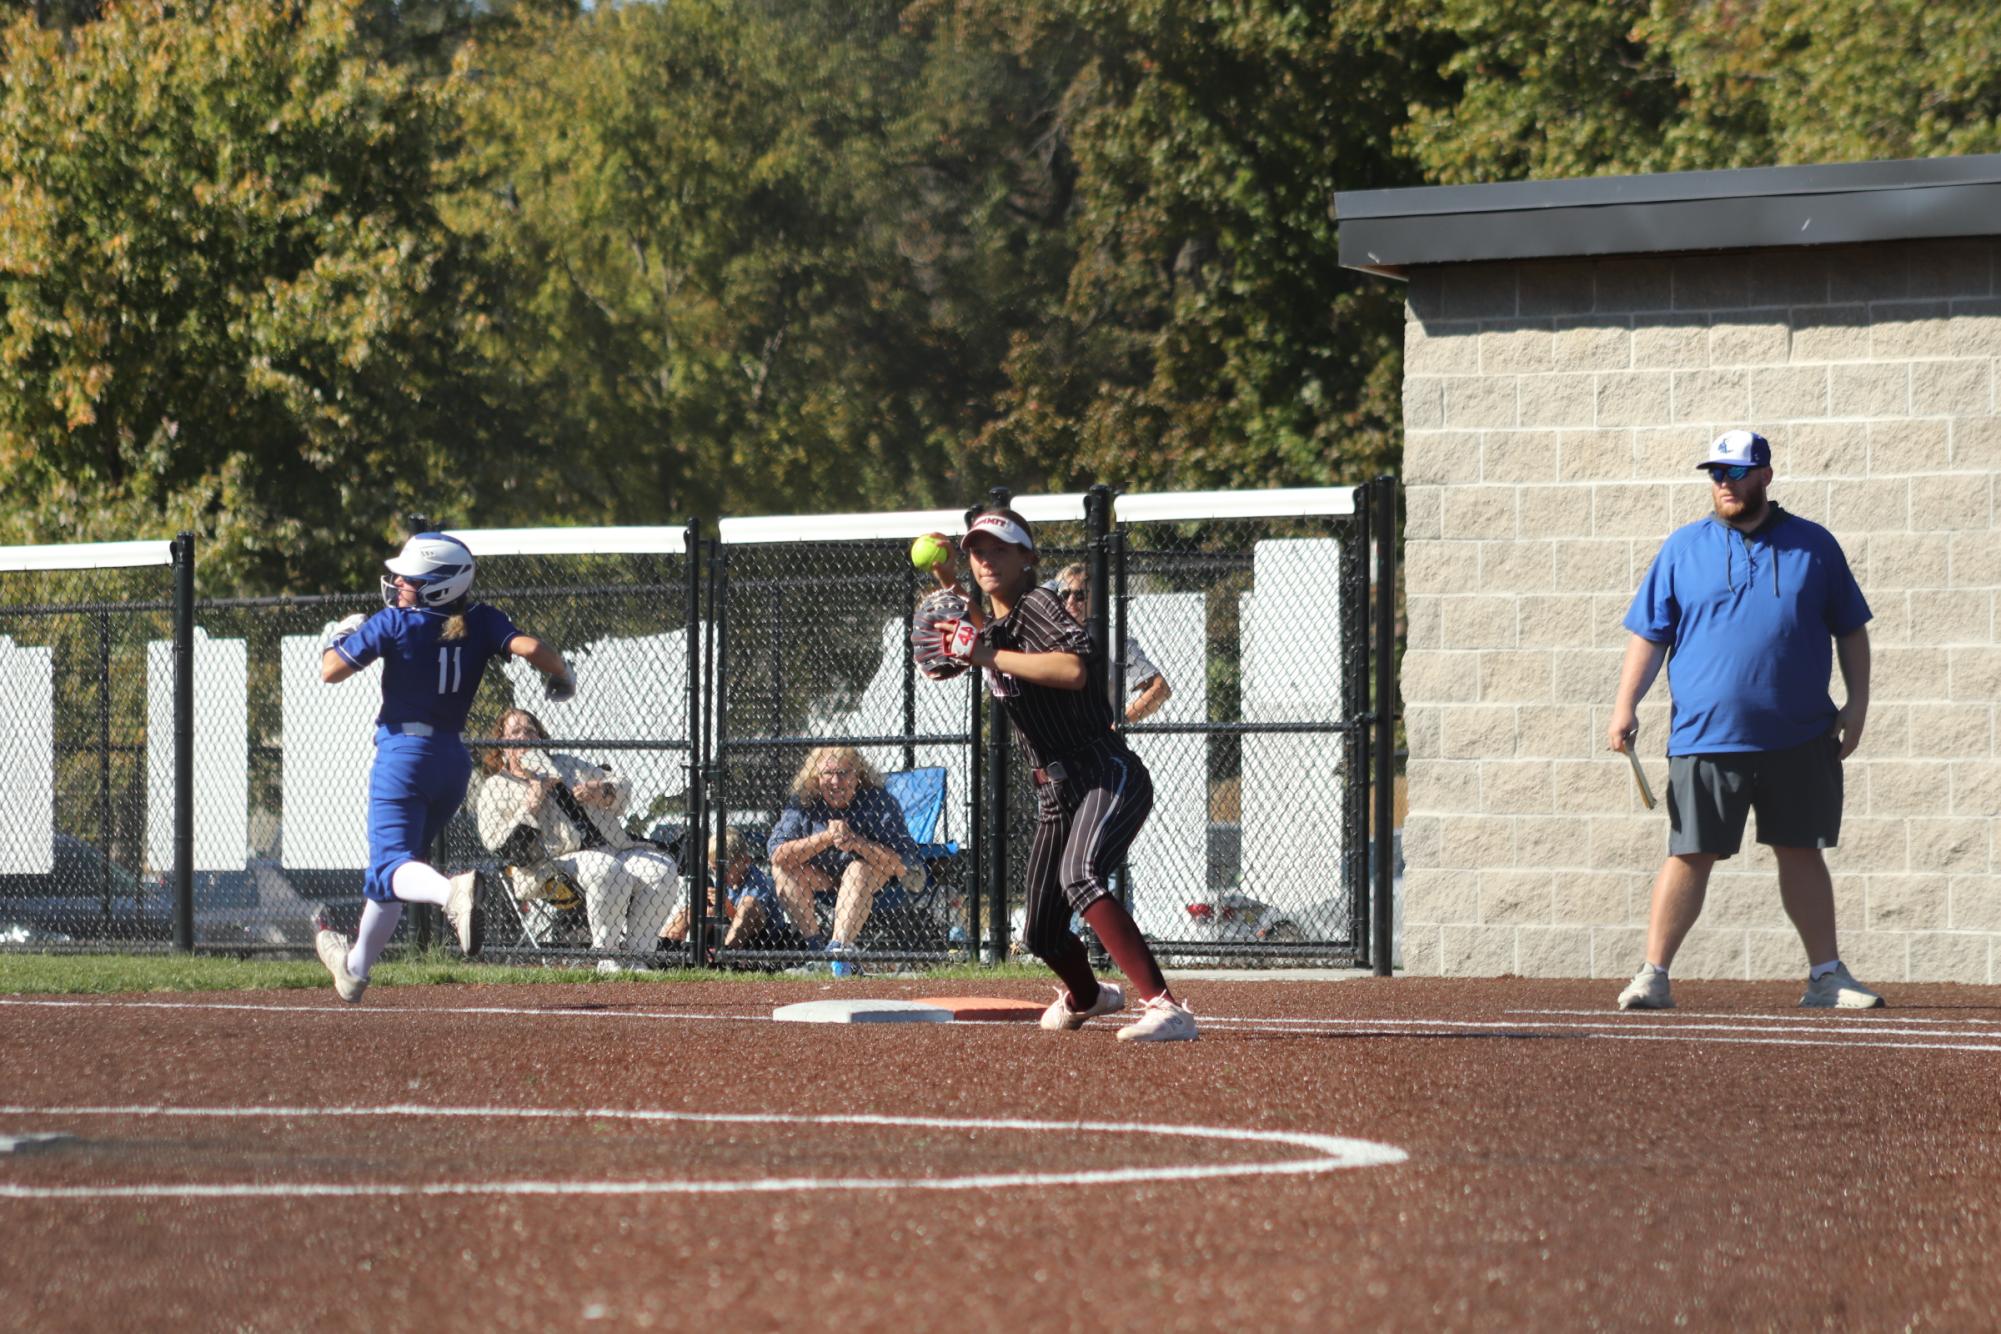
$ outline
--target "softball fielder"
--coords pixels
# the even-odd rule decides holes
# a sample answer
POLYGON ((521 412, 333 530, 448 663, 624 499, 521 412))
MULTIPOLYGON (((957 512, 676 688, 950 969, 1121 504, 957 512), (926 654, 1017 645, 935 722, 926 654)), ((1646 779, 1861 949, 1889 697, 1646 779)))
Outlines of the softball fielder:
MULTIPOLYGON (((1149 772, 1115 732, 1108 696, 1088 689, 1090 645, 1087 633, 1065 610, 1059 596, 1036 583, 1036 550, 1030 525, 1012 510, 991 508, 972 518, 961 548, 995 615, 974 636, 946 634, 954 654, 985 670, 988 691, 1003 701, 1035 778, 1039 811, 1026 875, 1025 944, 1066 983, 1040 1021, 1045 1029, 1070 1030, 1125 1007, 1121 987, 1095 979, 1084 945, 1070 929, 1072 911, 1084 917, 1145 1004, 1139 1020, 1119 1030, 1118 1039, 1136 1041, 1192 1040, 1198 1036, 1193 1013, 1173 997, 1144 938, 1124 906, 1106 890, 1106 876, 1119 865, 1151 809, 1153 793, 1149 772)), ((956 564, 949 559, 932 568, 941 587, 956 586, 956 564)))
POLYGON ((386 947, 407 902, 438 904, 468 958, 478 954, 481 942, 477 871, 467 871, 448 879, 425 860, 444 826, 463 802, 472 766, 459 736, 488 661, 507 654, 523 658, 545 675, 545 696, 559 702, 574 696, 575 681, 559 652, 517 629, 505 612, 469 599, 475 559, 462 541, 431 531, 412 536, 381 578, 384 609, 366 617, 357 612, 332 628, 323 644, 322 681, 339 683, 378 660, 382 661, 382 706, 377 717, 368 820, 369 854, 362 915, 354 942, 327 927, 324 913, 315 918, 316 951, 344 1002, 360 1001, 373 964, 386 947))

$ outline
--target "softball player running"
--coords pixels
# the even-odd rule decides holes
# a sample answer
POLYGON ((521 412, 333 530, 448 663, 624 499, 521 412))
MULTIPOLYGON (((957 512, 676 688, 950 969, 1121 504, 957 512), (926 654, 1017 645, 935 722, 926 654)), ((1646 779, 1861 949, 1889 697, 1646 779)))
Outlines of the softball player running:
MULTIPOLYGON (((1198 1031, 1191 1011, 1172 997, 1151 950, 1124 906, 1106 890, 1106 877, 1119 863, 1151 810, 1153 791, 1149 772, 1112 729, 1111 705, 1104 693, 1087 690, 1090 640, 1051 590, 1036 585, 1036 549, 1029 524, 1012 510, 991 507, 972 519, 961 547, 994 613, 962 655, 985 672, 989 692, 1003 701, 1034 775, 1039 811, 1027 871, 1024 941, 1066 984, 1040 1020, 1045 1029, 1075 1030, 1094 1017, 1119 1012, 1126 1004, 1120 987, 1096 980, 1083 945, 1069 927, 1073 909, 1088 923, 1145 1003, 1140 1019, 1117 1032, 1121 1041, 1195 1040, 1198 1031)), ((949 559, 933 569, 941 586, 956 585, 956 564, 949 559)))
POLYGON ((479 953, 478 873, 470 870, 448 879, 425 860, 444 826, 464 800, 472 763, 459 735, 488 661, 507 653, 524 658, 545 675, 545 696, 558 703, 574 695, 575 681, 559 652, 517 629, 505 612, 469 599, 475 560, 462 541, 431 531, 410 537, 381 580, 384 609, 368 617, 358 612, 333 627, 324 643, 321 671, 325 683, 341 682, 378 660, 382 660, 382 706, 377 718, 368 820, 369 861, 364 880, 364 907, 354 942, 327 927, 323 912, 315 920, 316 951, 344 1002, 360 1001, 373 964, 384 951, 407 902, 439 904, 467 957, 479 953))

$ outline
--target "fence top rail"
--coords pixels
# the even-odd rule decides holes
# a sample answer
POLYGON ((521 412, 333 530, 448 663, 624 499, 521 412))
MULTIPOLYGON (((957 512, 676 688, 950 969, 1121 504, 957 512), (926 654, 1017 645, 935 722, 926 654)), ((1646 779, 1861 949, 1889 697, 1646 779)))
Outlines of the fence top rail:
MULTIPOLYGON (((932 531, 955 535, 965 532, 964 508, 817 515, 780 515, 722 519, 718 527, 722 544, 737 545, 892 540, 909 540, 932 531)), ((1084 494, 1073 493, 1044 496, 1016 496, 1011 502, 1013 508, 1032 523, 1082 521, 1084 517, 1084 494)))
POLYGON ((1201 491, 1121 495, 1114 502, 1115 516, 1122 522, 1140 522, 1312 516, 1346 517, 1357 513, 1353 487, 1315 487, 1225 491, 1201 491))
POLYGON ((171 542, 165 539, 17 546, 0 546, 0 571, 6 572, 163 566, 172 564, 171 542))
POLYGON ((687 533, 685 526, 614 526, 610 527, 550 527, 546 528, 448 529, 448 534, 464 542, 476 558, 533 555, 684 554, 687 533))

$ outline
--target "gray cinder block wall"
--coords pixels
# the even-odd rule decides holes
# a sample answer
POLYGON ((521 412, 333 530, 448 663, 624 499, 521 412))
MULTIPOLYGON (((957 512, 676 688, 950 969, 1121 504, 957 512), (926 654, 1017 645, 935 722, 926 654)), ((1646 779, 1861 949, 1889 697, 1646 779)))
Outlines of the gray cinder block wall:
MULTIPOLYGON (((1832 854, 1844 957, 1864 980, 2001 982, 2001 640, 1998 628, 2001 309, 1996 244, 1978 240, 1653 258, 1439 265, 1410 274, 1405 375, 1408 639, 1402 686, 1409 738, 1405 960, 1414 974, 1627 977, 1641 960, 1650 885, 1665 849, 1665 810, 1643 811, 1622 758, 1602 748, 1631 594, 1668 530, 1708 512, 1708 490, 1694 466, 1715 433, 1749 425, 1773 441, 1775 499, 1838 536, 1873 608, 1874 700, 1859 753, 1848 762, 1843 845, 1832 854)), ((1801 977, 1806 961, 1778 901, 1772 859, 1747 841, 1747 852, 1717 868, 1705 914, 1676 961, 1677 977, 1801 977)), ((1665 778, 1666 674, 1641 709, 1641 752, 1658 791, 1665 778)))

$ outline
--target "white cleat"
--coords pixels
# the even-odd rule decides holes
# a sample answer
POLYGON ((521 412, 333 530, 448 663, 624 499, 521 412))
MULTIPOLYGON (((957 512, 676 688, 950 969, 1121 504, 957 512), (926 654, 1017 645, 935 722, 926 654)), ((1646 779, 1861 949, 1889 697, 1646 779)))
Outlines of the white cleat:
POLYGON ((355 977, 349 972, 346 961, 351 944, 347 936, 331 929, 323 911, 314 916, 315 947, 319 960, 332 976, 336 992, 343 1001, 351 1004, 359 1002, 368 985, 367 980, 355 977))
POLYGON ((1837 964, 1833 970, 1817 979, 1810 979, 1806 990, 1799 1003, 1801 1007, 1863 1009, 1883 1007, 1885 1003, 1883 997, 1855 979, 1844 964, 1837 964))
POLYGON ((1199 1037, 1192 1009, 1163 993, 1147 1001, 1139 1019, 1118 1031, 1117 1038, 1121 1041, 1152 1042, 1194 1040, 1199 1037))
POLYGON ((1100 982, 1098 998, 1088 1007, 1080 1012, 1070 1007, 1070 996, 1067 989, 1058 989, 1055 1001, 1045 1010, 1040 1020, 1041 1027, 1047 1030, 1076 1030, 1092 1018, 1119 1012, 1124 1008, 1125 998, 1121 988, 1113 984, 1100 982))
POLYGON ((478 909, 480 873, 470 869, 450 879, 451 893, 443 908, 443 914, 456 936, 462 953, 468 959, 477 958, 483 945, 483 921, 478 909))
POLYGON ((1620 993, 1617 1000, 1617 1008, 1623 1011, 1635 1009, 1663 1009, 1674 1008, 1669 977, 1654 970, 1650 964, 1643 967, 1620 993))

